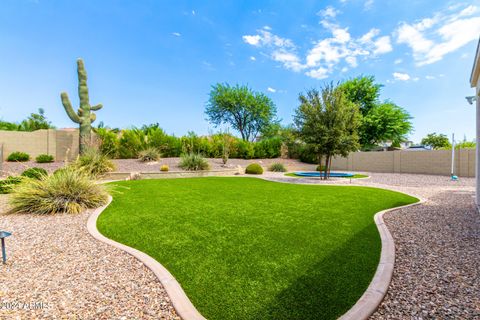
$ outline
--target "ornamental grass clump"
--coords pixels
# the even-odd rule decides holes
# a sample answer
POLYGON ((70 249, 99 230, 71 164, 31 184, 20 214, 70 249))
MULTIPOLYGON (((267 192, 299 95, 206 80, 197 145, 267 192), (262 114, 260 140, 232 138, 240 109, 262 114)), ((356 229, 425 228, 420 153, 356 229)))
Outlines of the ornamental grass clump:
POLYGON ((185 170, 195 171, 202 170, 207 170, 211 167, 210 166, 206 159, 200 154, 192 153, 188 153, 190 154, 186 154, 182 155, 179 165, 179 167, 185 170))
POLYGON ((160 159, 160 155, 159 151, 156 148, 150 147, 139 152, 139 160, 143 162, 148 162, 157 161, 160 159))
POLYGON ((111 171, 115 170, 115 165, 109 158, 109 157, 101 153, 97 150, 93 148, 90 148, 85 150, 83 155, 80 155, 77 159, 71 166, 75 169, 84 173, 90 176, 95 179, 103 176, 107 173, 111 171))
POLYGON ((21 175, 22 177, 26 177, 39 180, 40 179, 44 176, 48 175, 48 173, 45 169, 37 167, 31 167, 33 168, 26 169, 21 175))
POLYGON ((274 163, 269 167, 269 171, 276 172, 287 172, 287 170, 285 166, 281 163, 274 163))
POLYGON ((14 151, 16 152, 12 152, 7 158, 7 161, 12 162, 25 162, 30 160, 30 155, 24 152, 14 151))
POLYGON ((99 207, 107 203, 108 198, 108 194, 104 185, 98 184, 88 175, 72 167, 70 167, 51 175, 44 175, 39 180, 32 178, 24 177, 20 183, 15 187, 9 199, 12 213, 27 213, 44 214, 67 213, 73 214, 82 212, 86 210, 99 207))
POLYGON ((256 163, 252 163, 246 167, 245 173, 248 174, 263 174, 263 169, 260 165, 256 163))
POLYGON ((0 180, 0 194, 6 194, 10 193, 14 190, 15 186, 19 184, 22 180, 22 177, 14 176, 10 176, 3 180, 0 180))
POLYGON ((54 157, 52 155, 46 154, 41 154, 37 156, 35 160, 36 160, 37 163, 49 163, 54 162, 54 157))

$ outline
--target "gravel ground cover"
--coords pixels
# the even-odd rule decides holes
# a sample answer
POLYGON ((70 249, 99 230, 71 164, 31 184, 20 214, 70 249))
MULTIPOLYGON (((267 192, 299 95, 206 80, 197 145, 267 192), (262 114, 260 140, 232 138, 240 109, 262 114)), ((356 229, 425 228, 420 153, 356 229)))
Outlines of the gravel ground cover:
POLYGON ((166 293, 154 274, 135 258, 121 251, 95 240, 86 229, 86 223, 89 213, 74 215, 52 215, 48 216, 5 214, 7 196, 3 195, 0 198, 0 229, 11 231, 13 235, 7 239, 7 265, 0 265, 0 319, 161 319, 178 319, 166 293))

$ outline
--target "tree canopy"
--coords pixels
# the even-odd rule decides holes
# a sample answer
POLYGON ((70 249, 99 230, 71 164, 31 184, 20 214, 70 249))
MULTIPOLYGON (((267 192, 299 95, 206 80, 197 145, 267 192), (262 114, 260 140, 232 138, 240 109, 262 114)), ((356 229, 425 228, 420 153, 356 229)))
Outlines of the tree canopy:
POLYGON ((294 123, 302 140, 318 155, 320 165, 324 156, 326 166, 324 179, 328 177, 332 157, 338 155, 347 156, 349 152, 357 150, 359 146, 358 142, 359 138, 357 134, 357 130, 360 123, 360 114, 357 105, 351 102, 346 96, 341 87, 331 84, 323 86, 320 91, 313 89, 299 95, 300 106, 296 109, 294 117, 294 123))
POLYGON ((254 91, 247 86, 242 86, 238 85, 234 86, 219 83, 213 86, 210 95, 205 112, 208 118, 208 121, 216 126, 223 124, 228 124, 235 130, 239 132, 243 140, 248 141, 253 141, 261 131, 275 121, 276 113, 276 108, 272 100, 263 93, 254 91))
POLYGON ((362 116, 361 125, 359 129, 360 142, 363 149, 367 149, 372 146, 382 142, 391 141, 394 145, 406 140, 408 134, 414 129, 411 120, 412 118, 407 111, 391 101, 380 101, 380 92, 382 85, 375 82, 374 76, 361 76, 343 82, 340 86, 349 100, 357 105, 361 112, 362 116))
POLYGON ((408 133, 412 131, 411 116, 404 109, 391 102, 384 102, 376 105, 363 117, 359 133, 362 146, 368 146, 375 145, 382 142, 390 141, 394 144, 398 144, 401 142, 406 140, 408 133))
POLYGON ((56 128, 47 119, 45 115, 44 109, 39 108, 37 113, 32 113, 24 120, 19 123, 0 121, 0 130, 17 131, 33 131, 43 129, 51 129, 56 128))
POLYGON ((429 134, 421 140, 421 144, 427 146, 431 147, 432 149, 451 148, 451 144, 448 138, 445 134, 438 134, 434 132, 429 134))

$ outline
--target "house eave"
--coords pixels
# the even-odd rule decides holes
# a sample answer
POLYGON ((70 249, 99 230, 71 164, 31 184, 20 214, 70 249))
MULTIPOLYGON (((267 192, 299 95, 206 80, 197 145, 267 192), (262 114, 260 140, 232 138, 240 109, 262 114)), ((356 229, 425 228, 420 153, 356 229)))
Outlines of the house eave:
POLYGON ((474 63, 470 79, 470 83, 472 88, 477 86, 478 81, 480 74, 480 38, 479 41, 477 45, 477 48, 474 63))

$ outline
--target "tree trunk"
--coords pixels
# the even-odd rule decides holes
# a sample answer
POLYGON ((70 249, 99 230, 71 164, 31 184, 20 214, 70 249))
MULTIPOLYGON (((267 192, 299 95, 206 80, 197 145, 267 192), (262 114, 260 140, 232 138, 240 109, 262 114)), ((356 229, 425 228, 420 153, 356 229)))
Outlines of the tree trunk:
POLYGON ((327 180, 328 178, 328 170, 330 163, 330 157, 328 154, 326 157, 326 162, 324 174, 324 180, 327 180))

